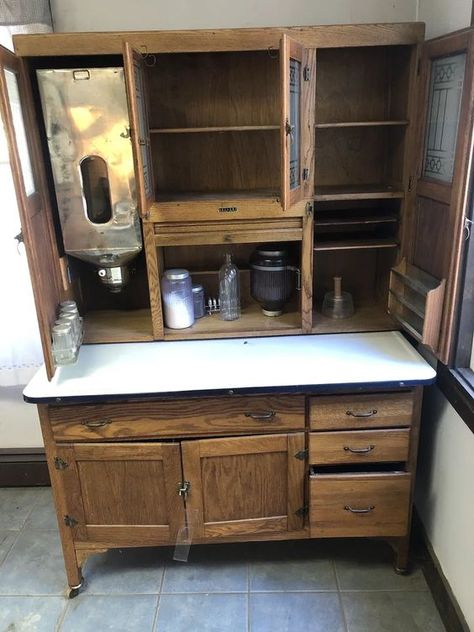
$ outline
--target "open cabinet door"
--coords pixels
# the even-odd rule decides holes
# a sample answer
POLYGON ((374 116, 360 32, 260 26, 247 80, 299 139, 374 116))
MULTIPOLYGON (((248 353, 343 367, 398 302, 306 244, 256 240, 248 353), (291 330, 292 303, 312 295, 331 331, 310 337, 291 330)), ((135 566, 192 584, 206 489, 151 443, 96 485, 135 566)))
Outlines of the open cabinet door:
POLYGON ((474 30, 467 29, 426 42, 422 50, 420 74, 419 109, 420 113, 418 145, 420 149, 417 165, 417 182, 408 232, 412 238, 407 250, 407 259, 392 271, 390 305, 390 310, 408 331, 429 347, 443 363, 448 364, 451 359, 461 272, 460 267, 465 236, 464 228, 466 215, 472 150, 474 97, 473 74, 473 54, 474 30))
POLYGON ((141 217, 146 219, 149 215, 150 208, 154 200, 153 169, 152 165, 151 148, 148 119, 148 104, 145 75, 145 64, 143 55, 129 44, 125 42, 123 50, 125 77, 131 130, 130 129, 135 166, 138 206, 141 217))
POLYGON ((18 203, 23 238, 25 244, 36 307, 47 374, 49 379, 53 376, 55 368, 52 353, 51 329, 56 318, 58 305, 62 299, 62 280, 59 257, 43 168, 38 135, 34 122, 31 98, 23 64, 13 53, 0 46, 0 112, 6 136, 15 190, 18 203))
POLYGON ((313 153, 309 148, 314 145, 314 141, 311 137, 311 110, 314 125, 314 95, 310 93, 311 87, 314 91, 314 81, 310 81, 312 69, 306 64, 307 58, 307 51, 297 42, 284 34, 280 46, 281 90, 281 149, 282 153, 281 162, 281 193, 283 210, 287 209, 305 197, 311 197, 313 190, 307 195, 306 187, 309 183, 311 166, 309 162, 313 159, 313 153))

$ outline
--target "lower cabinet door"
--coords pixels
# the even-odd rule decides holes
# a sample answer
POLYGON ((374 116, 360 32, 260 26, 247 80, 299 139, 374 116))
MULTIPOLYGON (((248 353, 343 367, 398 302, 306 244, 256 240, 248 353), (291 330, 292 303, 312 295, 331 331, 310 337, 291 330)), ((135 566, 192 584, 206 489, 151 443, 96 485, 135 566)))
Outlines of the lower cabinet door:
POLYGON ((391 536, 406 536, 408 529, 408 520, 410 512, 410 500, 411 474, 403 472, 392 473, 336 474, 314 474, 310 476, 310 537, 391 536))
POLYGON ((182 480, 180 450, 179 444, 156 443, 104 444, 75 444, 67 446, 57 446, 57 455, 63 462, 60 479, 63 486, 62 492, 67 510, 66 520, 74 531, 74 538, 78 541, 87 541, 117 545, 138 545, 174 543, 179 528, 185 525, 184 504, 178 493, 178 487, 182 480))
POLYGON ((305 460, 301 453, 305 446, 304 433, 188 441, 182 442, 184 479, 189 483, 186 504, 187 516, 192 536, 199 539, 211 539, 227 537, 285 533, 304 529, 304 492, 305 460))

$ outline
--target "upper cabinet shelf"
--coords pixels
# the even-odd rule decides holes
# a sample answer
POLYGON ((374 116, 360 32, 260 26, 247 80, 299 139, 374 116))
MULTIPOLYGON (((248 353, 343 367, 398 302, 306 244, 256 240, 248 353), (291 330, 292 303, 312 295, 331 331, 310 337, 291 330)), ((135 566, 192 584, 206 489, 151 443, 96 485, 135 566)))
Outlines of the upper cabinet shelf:
POLYGON ((191 133, 201 133, 224 132, 240 132, 263 131, 280 130, 280 125, 242 125, 238 126, 223 126, 201 127, 166 128, 150 128, 150 134, 168 134, 191 133))
POLYGON ((318 129, 343 128, 360 127, 378 127, 401 126, 406 126, 409 124, 409 120, 371 120, 367 121, 356 121, 334 122, 326 122, 316 123, 315 127, 318 129))
POLYGON ((347 185, 333 185, 317 186, 315 190, 315 201, 331 201, 360 200, 404 198, 404 192, 400 187, 382 184, 375 184, 353 185, 345 184, 347 185))

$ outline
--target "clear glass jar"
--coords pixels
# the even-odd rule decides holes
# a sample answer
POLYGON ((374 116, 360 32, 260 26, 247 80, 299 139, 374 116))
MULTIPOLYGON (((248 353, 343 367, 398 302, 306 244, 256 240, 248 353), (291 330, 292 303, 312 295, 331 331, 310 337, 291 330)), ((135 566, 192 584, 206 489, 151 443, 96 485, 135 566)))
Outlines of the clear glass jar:
POLYGON ((231 255, 227 252, 225 262, 219 272, 219 289, 220 311, 220 318, 223 320, 237 320, 240 316, 240 294, 239 271, 237 267, 231 262, 231 255))
POLYGON ((165 271, 162 280, 162 295, 165 325, 169 328, 174 329, 181 329, 189 327, 194 323, 194 309, 192 291, 192 283, 190 275, 188 271, 184 269, 171 269, 165 271))
POLYGON ((75 345, 74 336, 71 323, 63 323, 57 324, 52 328, 53 354, 56 365, 65 365, 74 363, 77 356, 77 346, 75 345))
POLYGON ((202 285, 198 284, 193 284, 192 287, 193 299, 194 311, 194 315, 195 319, 201 318, 205 315, 205 311, 204 290, 202 285))

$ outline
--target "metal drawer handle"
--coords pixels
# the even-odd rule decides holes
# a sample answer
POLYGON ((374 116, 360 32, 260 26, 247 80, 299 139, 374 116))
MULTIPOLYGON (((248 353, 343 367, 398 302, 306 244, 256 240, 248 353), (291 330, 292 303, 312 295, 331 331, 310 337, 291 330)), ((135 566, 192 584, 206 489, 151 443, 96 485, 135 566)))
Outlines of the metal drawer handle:
POLYGON ((88 420, 83 420, 81 423, 89 428, 100 428, 107 425, 111 423, 111 419, 105 419, 96 421, 88 420))
POLYGON ((370 417, 377 414, 377 409, 373 409, 373 410, 361 413, 355 413, 351 411, 350 410, 346 411, 346 415, 358 418, 365 418, 370 417))
POLYGON ((245 413, 245 417, 260 421, 266 421, 271 420, 275 417, 276 413, 272 409, 272 411, 258 413, 256 412, 249 412, 245 413))
POLYGON ((363 514, 370 513, 375 507, 376 506, 371 506, 362 509, 354 508, 348 505, 347 504, 344 508, 344 509, 351 512, 351 513, 358 514, 363 514))
POLYGON ((375 447, 374 445, 369 445, 368 447, 364 448, 352 448, 348 446, 344 446, 344 451, 350 452, 356 454, 366 454, 372 451, 375 447))

